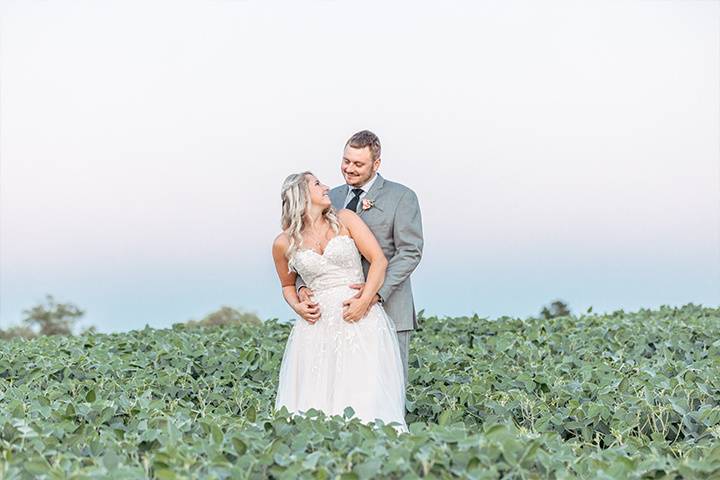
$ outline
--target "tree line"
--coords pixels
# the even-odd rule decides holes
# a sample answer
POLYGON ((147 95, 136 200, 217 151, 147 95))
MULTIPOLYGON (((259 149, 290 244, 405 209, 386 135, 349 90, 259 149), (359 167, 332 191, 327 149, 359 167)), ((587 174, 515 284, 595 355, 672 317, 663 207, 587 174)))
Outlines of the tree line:
MULTIPOLYGON (((44 302, 33 307, 22 311, 21 325, 12 326, 4 330, 0 328, 0 339, 7 340, 16 337, 29 339, 47 335, 65 335, 72 336, 79 320, 87 313, 72 303, 57 303, 52 295, 47 294, 44 302)), ((197 327, 227 325, 261 325, 262 321, 255 313, 245 312, 229 306, 222 306, 217 310, 208 314, 199 320, 192 319, 180 323, 188 327, 197 327)), ((548 319, 571 315, 571 311, 566 303, 560 300, 555 300, 548 306, 544 306, 540 312, 542 318, 548 319)), ((96 327, 92 325, 82 328, 78 334, 82 335, 97 332, 96 327)))
MULTIPOLYGON (((96 333, 97 329, 94 325, 78 328, 78 323, 86 312, 72 303, 58 303, 52 295, 46 294, 45 301, 33 307, 22 311, 21 324, 8 327, 7 329, 0 329, 0 339, 8 340, 17 337, 29 339, 49 335, 60 335, 73 336, 78 329, 80 335, 96 333)), ((261 325, 263 321, 255 314, 227 306, 222 306, 217 310, 206 315, 200 320, 191 319, 180 323, 188 327, 194 327, 249 324, 254 325, 261 325)))

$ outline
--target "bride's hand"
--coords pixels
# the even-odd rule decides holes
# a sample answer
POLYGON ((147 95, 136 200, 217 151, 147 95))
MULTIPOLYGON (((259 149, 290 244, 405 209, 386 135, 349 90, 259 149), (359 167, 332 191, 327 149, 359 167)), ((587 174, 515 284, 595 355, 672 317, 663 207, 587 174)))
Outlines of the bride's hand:
POLYGON ((320 313, 319 304, 313 301, 309 298, 296 304, 294 309, 297 314, 301 316, 304 320, 313 325, 320 317, 320 313))
MULTIPOLYGON (((357 284, 353 284, 349 285, 350 288, 359 290, 358 293, 352 298, 360 298, 362 295, 364 288, 365 284, 364 283, 361 283, 357 284)), ((376 294, 373 298, 370 304, 370 306, 374 305, 375 303, 379 302, 379 298, 380 298, 378 294, 376 294)))
POLYGON ((371 305, 371 303, 357 296, 355 296, 343 302, 344 311, 343 314, 343 320, 350 322, 355 322, 364 317, 371 305))

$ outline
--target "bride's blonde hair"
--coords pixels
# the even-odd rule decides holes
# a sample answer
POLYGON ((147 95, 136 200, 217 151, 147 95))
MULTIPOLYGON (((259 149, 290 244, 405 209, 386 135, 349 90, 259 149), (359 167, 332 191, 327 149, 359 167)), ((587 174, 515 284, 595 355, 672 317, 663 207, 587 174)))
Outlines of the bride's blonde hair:
MULTIPOLYGON (((297 251, 302 243, 302 237, 301 232, 304 227, 304 221, 306 212, 310 205, 310 194, 308 182, 306 175, 313 175, 310 171, 305 171, 300 173, 292 174, 287 177, 283 183, 281 190, 282 207, 281 222, 281 227, 290 239, 289 247, 286 253, 286 258, 290 260, 297 251)), ((322 212, 324 217, 329 223, 336 235, 340 233, 340 225, 333 207, 330 206, 322 212)))

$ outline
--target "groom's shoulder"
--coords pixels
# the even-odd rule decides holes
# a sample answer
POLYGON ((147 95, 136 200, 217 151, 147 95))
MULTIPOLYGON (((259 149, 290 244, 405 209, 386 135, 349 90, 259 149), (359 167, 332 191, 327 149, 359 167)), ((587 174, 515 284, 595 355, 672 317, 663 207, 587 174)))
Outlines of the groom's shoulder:
POLYGON ((387 189, 391 191, 400 198, 406 195, 409 195, 413 197, 417 197, 415 191, 411 188, 405 185, 395 181, 389 180, 383 177, 384 182, 383 185, 383 189, 387 189))
POLYGON ((393 181, 383 177, 383 188, 387 188, 396 190, 404 192, 408 190, 410 190, 410 188, 405 185, 398 182, 393 181))
POLYGON ((347 187, 345 184, 342 184, 335 187, 330 190, 330 193, 336 193, 340 192, 347 187))

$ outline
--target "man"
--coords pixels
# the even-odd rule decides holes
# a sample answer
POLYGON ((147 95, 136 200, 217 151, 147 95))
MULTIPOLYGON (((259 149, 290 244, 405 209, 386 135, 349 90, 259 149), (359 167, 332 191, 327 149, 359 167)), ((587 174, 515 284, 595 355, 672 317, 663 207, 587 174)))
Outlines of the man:
MULTIPOLYGON (((417 197, 414 191, 404 185, 384 179, 378 172, 381 162, 381 145, 378 137, 367 129, 351 135, 344 148, 341 170, 346 184, 333 188, 329 194, 333 207, 337 210, 347 208, 355 211, 365 222, 376 237, 389 263, 383 285, 372 303, 379 301, 395 324, 402 358, 406 385, 408 378, 408 349, 411 333, 418 326, 412 292, 410 276, 419 263, 422 255, 423 241, 421 215, 417 197)), ((298 275, 296 286, 301 301, 312 301, 312 292, 298 275)), ((316 320, 320 315, 318 303, 313 303, 306 320, 316 320)), ((359 291, 358 295, 346 301, 347 306, 361 295, 364 284, 351 285, 359 291)), ((368 274, 369 264, 363 257, 362 262, 364 274, 368 274)))

